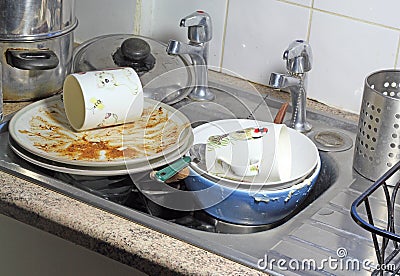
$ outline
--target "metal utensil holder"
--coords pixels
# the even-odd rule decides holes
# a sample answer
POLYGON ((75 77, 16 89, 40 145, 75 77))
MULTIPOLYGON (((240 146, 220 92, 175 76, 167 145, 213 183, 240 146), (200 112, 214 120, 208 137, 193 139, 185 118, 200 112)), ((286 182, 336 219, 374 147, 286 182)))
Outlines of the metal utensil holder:
POLYGON ((357 135, 354 154, 353 165, 354 169, 363 176, 373 181, 375 181, 389 169, 400 160, 400 70, 383 70, 373 73, 366 77, 365 82, 357 135))
POLYGON ((400 179, 394 175, 400 171, 400 162, 398 162, 394 165, 353 202, 351 208, 351 215, 354 221, 360 226, 371 233, 371 235, 378 263, 371 275, 398 275, 400 268, 399 256, 400 250, 400 235, 395 231, 398 230, 398 209, 399 200, 397 198, 400 186, 400 179), (384 200, 381 205, 376 205, 377 198, 381 198, 384 194, 384 200), (387 183, 395 181, 393 186, 387 183), (363 211, 362 205, 365 207, 363 211), (375 208, 379 206, 381 208, 375 208))

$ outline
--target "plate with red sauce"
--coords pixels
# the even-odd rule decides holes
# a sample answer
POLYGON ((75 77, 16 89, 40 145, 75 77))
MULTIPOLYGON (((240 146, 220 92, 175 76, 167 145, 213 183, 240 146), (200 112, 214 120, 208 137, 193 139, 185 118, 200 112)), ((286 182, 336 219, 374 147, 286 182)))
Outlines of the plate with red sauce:
POLYGON ((9 130, 11 137, 22 149, 45 160, 49 160, 68 165, 88 167, 112 167, 125 166, 134 167, 167 157, 177 150, 181 151, 188 146, 190 140, 193 140, 193 134, 190 122, 185 115, 178 110, 166 104, 145 97, 143 116, 135 122, 85 131, 77 132, 70 126, 65 114, 61 94, 31 104, 18 111, 10 121, 9 130))

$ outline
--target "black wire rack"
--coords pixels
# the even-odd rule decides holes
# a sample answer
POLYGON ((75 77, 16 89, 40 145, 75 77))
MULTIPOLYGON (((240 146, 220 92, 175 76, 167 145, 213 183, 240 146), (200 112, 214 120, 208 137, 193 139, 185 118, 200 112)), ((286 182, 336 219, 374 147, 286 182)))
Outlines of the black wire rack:
POLYGON ((400 267, 400 259, 398 255, 400 251, 400 235, 396 233, 396 227, 395 220, 400 219, 400 215, 395 216, 395 211, 400 212, 400 198, 395 201, 400 187, 400 180, 397 172, 400 170, 400 162, 398 162, 352 203, 351 210, 351 215, 355 222, 363 228, 371 233, 372 239, 374 246, 378 264, 371 275, 399 275, 400 267), (382 193, 384 198, 385 206, 384 210, 374 210, 372 202, 377 198, 382 198, 382 193), (385 218, 381 216, 377 217, 378 213, 382 215, 382 211, 385 218), (361 216, 362 208, 362 204, 365 208, 361 216))

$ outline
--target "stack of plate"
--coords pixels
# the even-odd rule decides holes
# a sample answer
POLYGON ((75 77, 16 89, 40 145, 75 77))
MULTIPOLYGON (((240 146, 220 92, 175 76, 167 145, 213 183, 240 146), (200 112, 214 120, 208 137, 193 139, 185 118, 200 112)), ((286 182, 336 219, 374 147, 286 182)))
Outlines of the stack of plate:
POLYGON ((61 96, 57 95, 34 103, 23 108, 14 115, 9 124, 10 142, 11 149, 19 156, 29 162, 51 170, 78 175, 105 176, 120 175, 141 172, 155 169, 178 159, 187 153, 193 142, 193 133, 188 119, 179 111, 166 104, 145 98, 143 117, 134 122, 128 124, 80 132, 76 132, 71 128, 65 115, 61 96))

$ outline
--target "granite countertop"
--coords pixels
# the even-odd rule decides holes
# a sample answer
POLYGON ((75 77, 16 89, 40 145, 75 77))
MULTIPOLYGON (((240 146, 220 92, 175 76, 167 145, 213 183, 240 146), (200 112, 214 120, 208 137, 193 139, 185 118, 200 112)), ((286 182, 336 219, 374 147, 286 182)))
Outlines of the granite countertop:
MULTIPOLYGON (((142 271, 147 274, 152 275, 198 274, 203 275, 215 274, 220 275, 259 275, 263 273, 169 236, 74 199, 2 171, 0 171, 0 213, 55 235, 142 271)), ((217 78, 232 85, 250 85, 255 88, 261 93, 269 93, 272 97, 279 98, 285 101, 289 99, 287 93, 274 91, 264 86, 251 83, 217 73, 211 73, 211 78, 217 78)), ((356 115, 334 109, 313 101, 307 101, 310 108, 332 113, 348 120, 359 120, 356 115)), ((4 113, 8 114, 17 110, 30 103, 4 103, 4 113)))

